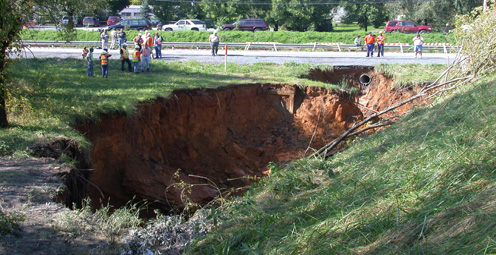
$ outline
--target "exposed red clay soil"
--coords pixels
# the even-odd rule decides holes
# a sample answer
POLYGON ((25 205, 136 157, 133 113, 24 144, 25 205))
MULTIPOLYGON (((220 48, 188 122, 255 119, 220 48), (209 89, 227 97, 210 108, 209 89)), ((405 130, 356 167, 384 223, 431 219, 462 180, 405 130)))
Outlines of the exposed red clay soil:
MULTIPOLYGON (((302 157, 308 148, 318 149, 339 135, 370 112, 381 110, 393 103, 413 95, 413 91, 390 91, 392 81, 368 68, 348 68, 331 71, 315 69, 308 75, 310 79, 339 83, 344 79, 360 90, 353 95, 317 87, 300 88, 294 85, 265 84, 235 85, 213 89, 176 90, 171 97, 140 103, 134 115, 114 114, 102 115, 100 121, 82 123, 77 127, 92 143, 91 161, 93 170, 90 176, 89 194, 95 202, 102 199, 118 206, 126 203, 133 198, 153 201, 155 207, 170 210, 184 207, 185 200, 183 195, 188 194, 189 199, 195 203, 206 204, 219 194, 216 186, 222 190, 243 187, 257 179, 247 177, 261 177, 269 174, 268 162, 281 162, 302 157), (368 86, 361 85, 357 80, 364 72, 372 79, 368 86), (181 182, 192 184, 191 195, 181 186, 181 182)), ((406 111, 411 106, 404 106, 400 111, 406 111)))

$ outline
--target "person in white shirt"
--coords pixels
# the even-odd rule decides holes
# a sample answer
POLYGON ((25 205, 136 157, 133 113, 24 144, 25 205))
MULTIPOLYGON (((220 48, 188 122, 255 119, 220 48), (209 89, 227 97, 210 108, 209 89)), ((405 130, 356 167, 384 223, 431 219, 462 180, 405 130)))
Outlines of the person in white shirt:
POLYGON ((216 56, 218 51, 218 48, 220 40, 218 35, 217 34, 217 30, 214 30, 213 35, 212 33, 209 37, 209 41, 211 46, 211 52, 212 56, 216 56))
POLYGON ((423 37, 420 36, 420 34, 418 34, 413 38, 413 42, 415 47, 415 57, 416 59, 418 54, 421 59, 422 57, 422 46, 424 41, 423 37))

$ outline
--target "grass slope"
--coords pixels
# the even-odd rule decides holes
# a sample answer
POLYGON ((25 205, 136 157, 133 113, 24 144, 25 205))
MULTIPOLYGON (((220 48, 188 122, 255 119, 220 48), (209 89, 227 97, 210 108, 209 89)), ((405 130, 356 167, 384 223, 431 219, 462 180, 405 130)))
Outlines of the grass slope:
POLYGON ((416 109, 402 121, 374 135, 357 139, 348 149, 327 160, 317 159, 302 159, 284 167, 272 165, 272 175, 254 186, 245 196, 223 205, 216 216, 222 219, 216 230, 201 240, 190 250, 190 254, 435 254, 496 254, 496 118, 496 74, 489 78, 467 87, 453 95, 437 101, 429 107, 416 109))

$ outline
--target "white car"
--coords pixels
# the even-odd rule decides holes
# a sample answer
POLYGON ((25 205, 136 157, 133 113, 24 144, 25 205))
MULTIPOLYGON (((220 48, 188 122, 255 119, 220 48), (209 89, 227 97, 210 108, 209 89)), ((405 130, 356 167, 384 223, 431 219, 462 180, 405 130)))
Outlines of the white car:
POLYGON ((200 31, 207 31, 205 23, 197 19, 188 19, 186 20, 180 20, 172 24, 167 24, 162 26, 162 30, 169 31, 189 30, 200 31))

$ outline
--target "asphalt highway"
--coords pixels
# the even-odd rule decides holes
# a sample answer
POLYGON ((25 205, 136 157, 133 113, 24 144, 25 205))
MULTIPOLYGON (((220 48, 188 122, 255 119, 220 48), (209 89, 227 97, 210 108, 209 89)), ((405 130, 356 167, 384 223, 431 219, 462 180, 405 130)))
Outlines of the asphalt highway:
MULTIPOLYGON (((227 62, 231 63, 246 64, 253 64, 259 62, 267 62, 279 64, 292 62, 297 63, 324 64, 338 66, 374 66, 382 63, 391 64, 411 64, 415 63, 426 64, 451 64, 455 58, 455 54, 435 53, 424 53, 422 58, 415 58, 413 53, 385 52, 385 57, 366 57, 366 52, 352 52, 320 51, 311 52, 309 51, 295 51, 251 50, 247 51, 241 50, 228 50, 227 57, 227 62)), ((222 64, 225 60, 225 51, 220 48, 217 56, 211 56, 209 49, 188 50, 167 48, 162 50, 162 58, 152 60, 155 61, 182 61, 180 62, 194 61, 202 63, 222 64)), ((19 56, 25 58, 81 58, 81 49, 77 48, 45 47, 33 47, 24 49, 19 56)), ((119 60, 119 50, 109 50, 113 57, 110 59, 119 60)), ((96 56, 103 50, 95 49, 96 56)))

